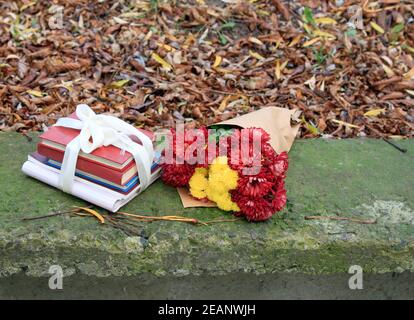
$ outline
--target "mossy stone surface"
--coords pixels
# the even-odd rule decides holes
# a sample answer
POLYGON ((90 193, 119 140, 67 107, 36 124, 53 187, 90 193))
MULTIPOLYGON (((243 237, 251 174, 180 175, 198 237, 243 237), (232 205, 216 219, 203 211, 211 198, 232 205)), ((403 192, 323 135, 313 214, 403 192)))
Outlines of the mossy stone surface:
MULTIPOLYGON (((78 205, 86 205, 82 201, 24 175, 20 169, 28 154, 36 149, 37 138, 34 134, 32 142, 18 133, 0 133, 0 275, 6 276, 23 271, 30 276, 46 275, 50 266, 56 264, 62 266, 66 275, 77 273, 98 276, 133 276, 150 273, 155 276, 216 275, 223 275, 235 272, 249 272, 259 274, 292 272, 312 274, 327 274, 347 272, 350 265, 361 265, 365 272, 376 273, 414 271, 414 140, 398 141, 408 152, 402 153, 381 140, 363 139, 337 140, 296 140, 290 154, 290 164, 287 181, 288 206, 281 214, 264 223, 250 223, 241 221, 201 226, 170 222, 141 223, 136 237, 131 237, 105 224, 101 225, 93 218, 61 216, 38 220, 22 221, 22 217, 34 217, 78 205), (377 224, 358 224, 350 221, 304 220, 309 215, 321 215, 351 217, 363 220, 376 220, 377 224)), ((213 208, 199 208, 183 209, 176 190, 158 181, 121 210, 129 213, 159 215, 183 215, 205 221, 221 217, 230 218, 229 214, 213 208)))

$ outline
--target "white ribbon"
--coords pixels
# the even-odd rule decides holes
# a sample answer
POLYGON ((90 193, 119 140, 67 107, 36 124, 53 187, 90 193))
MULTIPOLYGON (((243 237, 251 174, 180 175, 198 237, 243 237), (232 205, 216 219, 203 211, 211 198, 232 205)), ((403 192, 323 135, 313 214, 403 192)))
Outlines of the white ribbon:
POLYGON ((99 147, 104 146, 113 145, 122 150, 122 152, 128 151, 133 155, 137 168, 140 186, 140 192, 144 190, 149 184, 151 173, 151 168, 154 156, 154 152, 151 139, 146 135, 131 125, 115 117, 107 115, 98 115, 87 105, 81 104, 76 107, 76 114, 79 119, 67 118, 60 118, 55 125, 80 130, 80 134, 66 146, 59 179, 59 187, 65 192, 72 193, 72 189, 78 155, 81 149, 85 153, 89 154, 99 147), (129 136, 134 136, 140 140, 142 145, 133 141, 129 136))

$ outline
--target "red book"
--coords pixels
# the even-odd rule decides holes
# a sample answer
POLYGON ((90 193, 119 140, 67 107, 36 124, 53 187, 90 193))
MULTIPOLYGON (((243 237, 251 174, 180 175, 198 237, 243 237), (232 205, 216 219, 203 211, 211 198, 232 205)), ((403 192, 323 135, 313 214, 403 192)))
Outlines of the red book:
MULTIPOLYGON (((88 155, 80 151, 80 155, 91 160, 110 167, 116 170, 124 171, 124 169, 133 159, 132 155, 128 152, 123 153, 119 148, 111 145, 98 148, 88 155)), ((43 144, 53 147, 60 150, 65 150, 67 144, 77 137, 80 131, 75 129, 57 126, 51 126, 48 131, 40 135, 43 144)), ((152 139, 153 139, 153 133, 149 131, 138 129, 152 139)), ((68 117, 77 118, 75 113, 73 113, 68 117)))
MULTIPOLYGON (((121 185, 125 184, 138 173, 134 161, 129 162, 129 164, 125 167, 123 171, 116 170, 105 165, 99 164, 98 162, 92 161, 79 155, 76 166, 77 169, 99 177, 117 184, 121 185)), ((57 162, 62 163, 64 155, 64 151, 55 148, 44 144, 41 141, 37 146, 37 152, 41 155, 45 156, 57 162)))
MULTIPOLYGON (((76 168, 80 170, 115 183, 122 185, 129 181, 137 172, 133 157, 129 152, 122 152, 119 148, 111 145, 99 147, 89 154, 84 153, 80 151, 76 168)), ((62 162, 65 149, 67 144, 77 137, 80 131, 75 129, 57 126, 51 126, 46 132, 40 135, 41 141, 38 145, 38 150, 39 154, 46 156, 55 161, 62 162)), ((153 133, 149 131, 138 129, 152 139, 153 139, 153 133)), ((68 117, 77 118, 75 112, 68 117)))

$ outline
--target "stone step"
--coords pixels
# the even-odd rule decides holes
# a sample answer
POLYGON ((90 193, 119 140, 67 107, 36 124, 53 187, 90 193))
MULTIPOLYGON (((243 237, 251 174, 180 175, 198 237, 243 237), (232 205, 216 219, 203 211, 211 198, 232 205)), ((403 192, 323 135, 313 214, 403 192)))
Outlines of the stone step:
MULTIPOLYGON (((34 217, 78 205, 86 205, 82 201, 23 175, 19 169, 29 153, 35 150, 37 137, 32 134, 32 141, 17 133, 0 133, 0 286, 14 277, 28 277, 36 283, 38 277, 47 277, 50 265, 60 265, 66 276, 116 279, 155 279, 161 296, 167 296, 168 284, 171 279, 180 283, 194 282, 193 278, 228 277, 230 283, 236 284, 234 274, 252 275, 257 278, 286 275, 287 279, 295 274, 301 277, 329 277, 337 275, 344 277, 352 265, 359 265, 364 272, 374 277, 386 273, 414 272, 414 140, 396 142, 409 151, 403 153, 381 140, 367 139, 332 140, 297 140, 290 153, 290 166, 287 179, 288 207, 278 216, 265 223, 249 223, 243 220, 206 226, 199 226, 170 222, 139 223, 138 237, 131 237, 112 227, 100 224, 93 218, 59 216, 40 220, 22 221, 23 217, 34 217), (377 224, 361 224, 350 221, 322 220, 306 220, 305 216, 315 215, 348 217, 363 220, 376 220, 377 224)), ((183 215, 205 221, 221 217, 230 219, 231 215, 214 208, 199 208, 183 209, 176 190, 158 181, 121 210, 129 213, 159 215, 183 215)), ((0 291, 0 297, 12 296, 11 291, 0 291)), ((200 289, 207 283, 199 280, 200 289)))

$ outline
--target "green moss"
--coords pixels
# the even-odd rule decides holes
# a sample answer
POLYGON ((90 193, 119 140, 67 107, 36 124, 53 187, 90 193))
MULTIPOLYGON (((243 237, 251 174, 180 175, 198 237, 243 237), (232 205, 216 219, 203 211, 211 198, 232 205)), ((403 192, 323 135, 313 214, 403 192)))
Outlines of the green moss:
MULTIPOLYGON (((21 217, 32 217, 76 205, 85 205, 82 201, 23 175, 19 170, 27 155, 36 148, 36 136, 31 143, 24 137, 15 133, 1 133, 0 138, 0 271, 4 275, 24 270, 31 275, 45 274, 51 264, 60 264, 68 274, 76 272, 101 276, 116 275, 134 275, 148 272, 156 275, 223 274, 234 272, 270 273, 277 272, 332 273, 347 271, 351 264, 359 264, 368 272, 379 273, 389 271, 414 270, 413 258, 414 250, 414 176, 414 140, 398 142, 409 150, 404 155, 381 140, 297 140, 290 153, 290 166, 287 180, 288 206, 284 212, 265 223, 248 223, 244 221, 203 226, 166 222, 141 223, 138 231, 147 238, 128 237, 120 231, 98 223, 92 218, 71 218, 64 216, 32 221, 21 221, 21 217), (304 220, 306 215, 337 215, 369 220, 377 219, 379 223, 363 225, 346 221, 304 220)), ((123 211, 140 214, 163 215, 184 215, 205 221, 229 215, 215 208, 199 208, 183 209, 176 191, 158 181, 142 194, 124 207, 123 211)))

